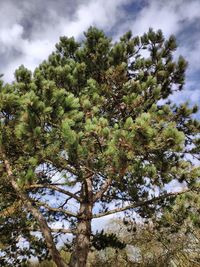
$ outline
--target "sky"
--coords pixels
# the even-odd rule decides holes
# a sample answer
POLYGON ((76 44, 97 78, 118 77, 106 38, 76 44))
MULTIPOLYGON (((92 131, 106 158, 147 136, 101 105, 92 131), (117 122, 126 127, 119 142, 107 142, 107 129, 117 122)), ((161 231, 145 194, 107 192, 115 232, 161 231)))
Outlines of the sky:
POLYGON ((4 74, 4 82, 10 82, 14 79, 13 72, 22 64, 32 70, 47 57, 53 50, 60 37, 64 35, 69 37, 73 36, 79 39, 83 37, 83 32, 87 30, 89 26, 95 26, 103 30, 116 41, 128 30, 132 30, 133 35, 141 35, 152 26, 155 30, 161 29, 166 37, 173 33, 177 38, 179 47, 176 54, 184 56, 189 63, 185 88, 183 91, 173 96, 173 100, 178 103, 185 101, 189 101, 193 104, 200 104, 200 92, 199 88, 200 74, 200 0, 98 0, 28 0, 0 0, 0 7, 1 20, 0 29, 0 73, 4 74))

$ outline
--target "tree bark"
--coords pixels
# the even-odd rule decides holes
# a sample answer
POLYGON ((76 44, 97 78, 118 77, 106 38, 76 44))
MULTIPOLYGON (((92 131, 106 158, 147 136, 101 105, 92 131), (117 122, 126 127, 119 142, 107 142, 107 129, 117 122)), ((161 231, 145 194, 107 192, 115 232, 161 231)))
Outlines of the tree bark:
POLYGON ((80 204, 79 217, 76 231, 75 244, 75 248, 71 256, 69 266, 72 267, 85 267, 87 262, 87 259, 90 247, 91 227, 92 213, 93 203, 92 196, 93 198, 92 187, 92 183, 90 178, 86 180, 84 187, 83 185, 82 191, 84 195, 84 197, 82 203, 80 204))
POLYGON ((33 206, 31 201, 27 195, 21 190, 14 178, 12 170, 8 160, 6 159, 4 155, 4 162, 6 170, 8 177, 10 177, 11 184, 13 188, 16 192, 19 197, 22 201, 27 210, 31 213, 38 223, 41 231, 45 239, 47 247, 51 255, 53 260, 56 264, 59 267, 68 267, 68 266, 64 261, 61 256, 55 245, 52 234, 51 235, 51 230, 46 221, 46 220, 39 210, 33 206))

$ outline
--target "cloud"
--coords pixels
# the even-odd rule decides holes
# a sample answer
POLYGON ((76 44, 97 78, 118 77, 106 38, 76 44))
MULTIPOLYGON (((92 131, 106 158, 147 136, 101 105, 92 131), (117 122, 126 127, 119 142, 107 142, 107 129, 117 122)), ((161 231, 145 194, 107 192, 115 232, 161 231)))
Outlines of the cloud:
POLYGON ((1 52, 3 49, 3 52, 9 52, 7 51, 8 47, 10 49, 14 48, 18 49, 20 48, 19 45, 21 44, 16 41, 22 40, 21 39, 23 31, 23 27, 21 25, 17 24, 13 24, 9 29, 9 35, 7 31, 8 29, 6 28, 2 29, 0 33, 0 42, 2 47, 1 48, 1 52))
MULTIPOLYGON (((151 0, 144 2, 147 4, 143 4, 143 6, 137 13, 133 13, 133 15, 129 14, 128 19, 125 19, 123 25, 121 25, 121 29, 124 31, 125 29, 129 31, 130 27, 135 35, 142 34, 147 31, 148 31, 149 27, 153 27, 155 29, 162 29, 166 36, 167 36, 173 33, 175 34, 183 30, 185 26, 195 21, 200 19, 200 12, 199 14, 200 6, 200 2, 197 0, 193 0, 189 1, 185 0, 175 0, 177 1, 171 0, 166 1, 158 0, 151 0)), ((143 0, 138 0, 141 2, 143 0)))
POLYGON ((130 2, 129 0, 117 0, 105 1, 107 0, 73 1, 60 0, 56 1, 48 1, 48 9, 45 2, 37 0, 35 1, 17 1, 12 0, 8 1, 4 1, 1 5, 0 10, 4 15, 5 23, 0 26, 0 42, 1 48, 0 53, 3 57, 3 61, 0 65, 0 72, 5 74, 3 79, 10 82, 13 78, 13 72, 19 65, 23 64, 27 67, 32 70, 43 60, 47 57, 54 48, 55 44, 61 35, 80 37, 85 30, 91 25, 99 27, 103 29, 111 30, 112 28, 124 14, 122 11, 122 6, 130 2), (9 19, 12 13, 12 20, 9 19))

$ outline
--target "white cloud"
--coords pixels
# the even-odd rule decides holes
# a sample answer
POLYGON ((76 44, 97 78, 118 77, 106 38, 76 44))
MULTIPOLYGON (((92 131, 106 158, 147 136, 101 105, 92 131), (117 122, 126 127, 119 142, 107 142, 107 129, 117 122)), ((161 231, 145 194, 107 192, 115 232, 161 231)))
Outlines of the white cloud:
POLYGON ((23 27, 21 25, 15 24, 10 28, 10 29, 5 28, 1 30, 0 35, 0 40, 1 44, 11 46, 16 45, 15 42, 20 39, 21 39, 21 38, 23 31, 23 27), (9 29, 9 34, 8 35, 8 31, 9 29))
POLYGON ((12 60, 8 65, 6 69, 3 69, 4 75, 4 80, 7 81, 11 81, 13 78, 13 74, 16 68, 23 64, 24 65, 29 69, 33 70, 38 64, 50 54, 54 47, 53 43, 47 40, 36 40, 30 41, 26 39, 24 39, 19 35, 20 36, 15 36, 14 43, 8 48, 10 49, 14 47, 18 49, 20 48, 21 53, 23 54, 21 55, 15 59, 12 59, 12 60), (14 46, 15 42, 17 44, 14 46))
POLYGON ((189 71, 190 75, 191 73, 200 69, 200 33, 197 33, 195 40, 194 40, 188 45, 183 43, 180 47, 178 51, 181 55, 182 55, 188 60, 189 64, 189 71))
MULTIPOLYGON (((66 17, 60 17, 56 10, 49 9, 47 18, 52 17, 51 23, 47 20, 42 21, 39 26, 40 21, 32 21, 32 25, 38 25, 32 33, 30 37, 26 37, 25 31, 22 25, 18 24, 25 14, 19 12, 19 7, 12 5, 9 3, 3 7, 5 12, 7 13, 8 6, 13 11, 16 7, 17 14, 16 19, 11 21, 11 23, 0 26, 0 43, 4 50, 1 52, 8 53, 13 49, 17 50, 20 54, 16 57, 11 59, 6 68, 1 70, 5 75, 3 80, 10 81, 13 79, 13 72, 19 65, 23 64, 32 70, 43 60, 48 57, 48 56, 54 48, 55 43, 58 41, 59 37, 63 35, 79 37, 90 25, 93 25, 108 30, 112 28, 119 19, 124 15, 120 7, 131 1, 127 0, 113 0, 109 1, 103 0, 98 0, 96 1, 92 0, 85 4, 80 4, 71 19, 66 13, 66 17)), ((29 13, 31 4, 28 6, 26 3, 25 8, 29 13)))
POLYGON ((166 5, 165 7, 160 6, 157 2, 152 1, 150 5, 143 9, 138 15, 135 22, 133 24, 133 31, 137 34, 141 34, 147 31, 148 31, 149 27, 153 27, 155 29, 162 29, 165 34, 168 35, 173 32, 178 30, 177 29, 178 27, 177 22, 177 18, 173 11, 172 13, 170 7, 166 5))
POLYGON ((142 8, 136 15, 134 15, 132 21, 129 17, 128 21, 124 20, 124 24, 122 26, 123 32, 126 27, 127 31, 130 27, 135 35, 139 34, 143 34, 144 32, 148 31, 149 27, 153 27, 155 29, 162 29, 165 35, 167 36, 171 34, 175 34, 184 29, 184 26, 189 23, 191 23, 197 19, 200 19, 200 12, 199 14, 200 6, 200 1, 196 0, 186 1, 188 0, 180 0, 172 1, 174 0, 165 1, 155 0, 147 1, 147 5, 142 8))
POLYGON ((87 5, 81 5, 80 7, 77 11, 75 15, 75 20, 70 22, 66 25, 65 20, 62 25, 63 30, 63 34, 74 36, 78 36, 86 29, 90 26, 93 25, 98 26, 107 30, 110 30, 113 26, 124 14, 120 8, 123 5, 131 1, 126 0, 113 0, 109 1, 105 0, 100 0, 96 1, 92 1, 87 5))
POLYGON ((8 1, 1 1, 0 5, 1 23, 0 28, 8 27, 13 25, 14 24, 19 22, 22 16, 22 14, 21 10, 14 5, 13 5, 11 1, 7 0, 8 1))

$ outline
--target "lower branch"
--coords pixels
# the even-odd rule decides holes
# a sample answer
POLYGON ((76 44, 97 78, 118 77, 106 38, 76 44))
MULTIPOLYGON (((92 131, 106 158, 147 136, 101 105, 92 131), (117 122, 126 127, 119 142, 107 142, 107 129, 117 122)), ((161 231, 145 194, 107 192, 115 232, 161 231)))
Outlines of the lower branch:
POLYGON ((78 217, 78 214, 74 213, 70 211, 64 210, 66 209, 59 208, 55 208, 48 205, 47 203, 35 200, 33 200, 36 205, 38 206, 42 206, 50 211, 55 212, 60 212, 66 215, 72 217, 76 217, 74 218, 78 217))
POLYGON ((52 184, 30 184, 32 185, 25 186, 24 189, 33 189, 42 188, 46 188, 57 191, 66 195, 71 196, 69 197, 73 198, 79 202, 80 202, 80 199, 76 194, 64 189, 52 184))
MULTIPOLYGON (((71 229, 57 228, 50 228, 49 226, 51 233, 58 233, 71 234, 75 234, 76 232, 76 231, 71 229)), ((22 229, 27 230, 33 232, 41 232, 41 229, 39 228, 34 227, 30 227, 28 228, 24 228, 22 229)))
POLYGON ((137 202, 123 207, 117 208, 106 212, 98 213, 100 214, 95 214, 93 215, 93 219, 103 217, 112 214, 124 211, 126 210, 135 208, 147 205, 160 200, 170 197, 177 196, 190 191, 192 189, 186 189, 186 190, 179 192, 177 192, 173 193, 173 192, 163 195, 150 199, 151 200, 137 202))

